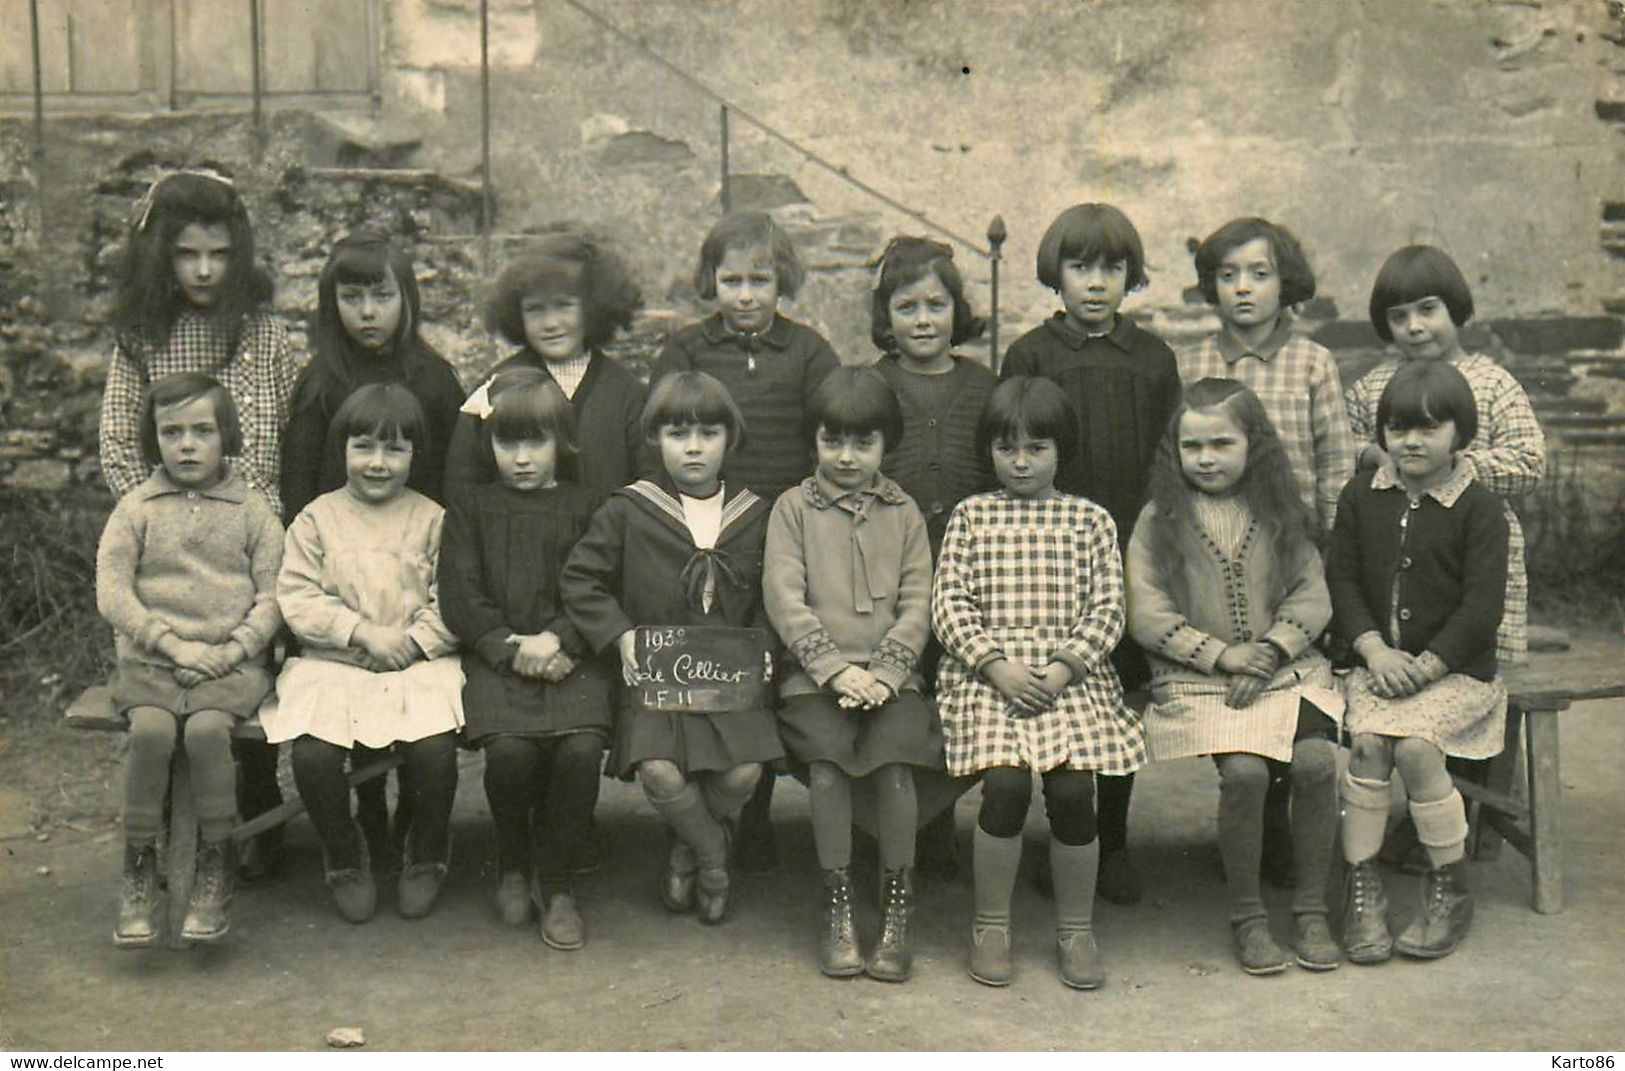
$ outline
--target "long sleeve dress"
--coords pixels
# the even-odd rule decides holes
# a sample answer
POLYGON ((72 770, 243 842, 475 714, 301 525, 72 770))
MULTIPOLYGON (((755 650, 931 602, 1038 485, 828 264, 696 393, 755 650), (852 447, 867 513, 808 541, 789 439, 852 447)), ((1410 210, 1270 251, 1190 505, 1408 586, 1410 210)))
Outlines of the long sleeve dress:
MULTIPOLYGON (((1527 651, 1527 612, 1528 592, 1524 534, 1518 516, 1505 500, 1533 492, 1545 474, 1546 460, 1544 437, 1525 390, 1510 373, 1483 354, 1466 354, 1451 362, 1472 388, 1478 419, 1478 433, 1460 454, 1478 483, 1503 499, 1503 512, 1509 531, 1507 578, 1503 616, 1497 638, 1497 657, 1504 666, 1524 662, 1527 651)), ((1402 362, 1393 358, 1378 365, 1348 388, 1345 397, 1351 430, 1359 447, 1376 442, 1376 410, 1382 393, 1402 362)))
POLYGON ((365 504, 343 488, 317 497, 288 528, 277 594, 285 621, 302 643, 302 657, 287 660, 277 681, 278 705, 261 714, 268 742, 277 743, 307 734, 337 746, 381 748, 460 728, 464 720, 461 695, 463 679, 455 638, 440 617, 437 572, 444 509, 412 489, 381 505, 365 504), (362 623, 404 630, 426 657, 400 671, 373 672, 365 667, 351 637, 362 623))
POLYGON ((932 597, 932 624, 946 651, 939 672, 938 701, 950 774, 967 775, 995 766, 1026 766, 1041 773, 1062 766, 1114 774, 1132 773, 1145 763, 1146 747, 1140 717, 1124 703, 1122 686, 1108 658, 1124 632, 1125 614, 1122 565, 1114 525, 1107 510, 1083 498, 1060 494, 1041 500, 1019 499, 1002 490, 967 498, 956 508, 945 535, 932 597), (1038 668, 1061 660, 1074 675, 1051 707, 1033 717, 1013 716, 1003 696, 980 676, 981 669, 1002 655, 1038 668))
POLYGON ((1330 622, 1332 610, 1319 554, 1306 543, 1295 561, 1280 561, 1265 530, 1236 499, 1208 500, 1202 497, 1186 537, 1184 560, 1170 568, 1152 553, 1157 507, 1148 504, 1135 527, 1126 559, 1129 628, 1150 657, 1152 702, 1144 716, 1151 757, 1156 760, 1241 751, 1290 763, 1301 701, 1306 700, 1337 721, 1344 710, 1327 660, 1312 643, 1330 622), (1217 658, 1228 645, 1269 640, 1288 656, 1254 702, 1239 710, 1226 706, 1229 677, 1216 669, 1217 658))
POLYGON ((528 493, 493 483, 460 488, 453 493, 444 528, 440 567, 440 591, 443 617, 469 654, 463 659, 466 730, 470 742, 478 744, 495 735, 549 736, 578 731, 595 731, 607 739, 611 728, 611 680, 605 659, 590 650, 564 610, 560 579, 567 556, 587 527, 592 512, 585 492, 568 483, 528 493), (560 682, 522 677, 511 668, 518 648, 508 641, 514 635, 536 635, 546 630, 558 636, 564 653, 576 662, 576 668, 560 682))
MULTIPOLYGON (((589 646, 615 661, 618 637, 637 626, 705 625, 769 629, 761 595, 763 549, 770 505, 745 488, 724 487, 719 531, 712 547, 699 547, 685 520, 684 505, 671 480, 641 480, 615 492, 599 508, 567 561, 561 582, 567 613, 589 646)), ((708 714, 640 709, 623 695, 618 735, 611 761, 615 770, 630 774, 642 760, 657 758, 673 761, 686 773, 725 770, 741 763, 770 761, 784 754, 769 708, 708 714)))

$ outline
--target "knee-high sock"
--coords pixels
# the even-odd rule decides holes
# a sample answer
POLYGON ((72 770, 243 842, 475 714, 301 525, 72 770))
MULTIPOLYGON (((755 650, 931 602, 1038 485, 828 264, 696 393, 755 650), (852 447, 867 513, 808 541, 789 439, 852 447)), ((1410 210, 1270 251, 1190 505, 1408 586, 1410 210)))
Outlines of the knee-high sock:
POLYGON ((176 718, 166 710, 149 706, 132 708, 129 712, 128 751, 125 766, 125 796, 123 822, 127 841, 143 843, 153 841, 163 832, 163 803, 168 787, 171 762, 176 742, 177 731, 176 718))
POLYGON ((188 716, 182 728, 182 734, 191 774, 201 841, 212 844, 227 840, 236 821, 236 770, 231 751, 231 735, 235 720, 231 714, 217 710, 200 710, 188 716))
POLYGON ((1063 938, 1074 933, 1090 930, 1101 843, 1097 838, 1084 846, 1067 845, 1051 836, 1049 845, 1056 913, 1057 936, 1063 938))
POLYGON ((913 865, 918 821, 918 804, 912 768, 901 765, 884 767, 873 775, 875 783, 880 863, 883 869, 894 870, 913 865))
POLYGON ((410 802, 411 814, 409 861, 413 863, 449 863, 449 827, 458 780, 456 737, 448 731, 404 744, 408 774, 404 781, 410 802))
POLYGON ((1464 856, 1465 842, 1468 832, 1464 802, 1458 790, 1452 790, 1450 794, 1438 800, 1425 802, 1410 801, 1409 810, 1417 830, 1418 838, 1426 849, 1432 866, 1438 868, 1461 860, 1464 856))
POLYGON ((1348 863, 1359 863, 1371 859, 1380 850, 1386 829, 1389 803, 1390 781, 1365 779, 1347 772, 1342 785, 1342 831, 1344 855, 1348 863))
POLYGON ((828 870, 847 866, 851 863, 852 822, 851 780, 844 772, 828 763, 814 763, 809 779, 810 803, 816 853, 820 868, 828 870))
POLYGON ((1293 911, 1298 914, 1326 913, 1327 908, 1325 895, 1339 819, 1335 746, 1329 740, 1309 738, 1295 743, 1289 776, 1291 787, 1291 823, 1297 879, 1293 899, 1293 911))
POLYGON ((706 805, 700 789, 691 782, 686 782, 673 797, 661 797, 652 792, 645 781, 644 790, 651 803, 670 825, 677 836, 691 847, 701 870, 726 873, 726 846, 723 828, 712 815, 706 805))
POLYGON ((975 925, 1008 928, 1010 923, 1011 903, 1021 855, 1021 836, 997 837, 988 833, 978 825, 973 835, 973 858, 975 925))
POLYGON ((1114 851, 1126 848, 1127 821, 1135 778, 1134 774, 1118 775, 1096 774, 1096 808, 1099 837, 1103 851, 1114 851))
POLYGON ((721 822, 731 823, 738 819, 747 805, 754 797, 756 782, 737 790, 730 790, 720 773, 706 774, 702 783, 702 792, 711 814, 721 822))
POLYGON ((1264 799, 1269 783, 1269 771, 1263 759, 1255 755, 1228 754, 1220 756, 1221 788, 1217 823, 1220 850, 1230 901, 1230 920, 1234 922, 1266 916, 1260 885, 1264 799))

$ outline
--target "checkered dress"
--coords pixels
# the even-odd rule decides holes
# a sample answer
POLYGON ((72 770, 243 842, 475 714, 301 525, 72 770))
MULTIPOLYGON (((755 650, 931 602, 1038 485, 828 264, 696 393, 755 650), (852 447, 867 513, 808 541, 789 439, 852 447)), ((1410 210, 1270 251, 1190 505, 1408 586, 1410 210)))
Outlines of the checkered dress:
POLYGON ((1331 530, 1341 489, 1353 474, 1356 454, 1350 431, 1336 362, 1329 350, 1304 336, 1292 334, 1285 323, 1255 353, 1227 354, 1225 348, 1235 345, 1228 336, 1211 335, 1193 349, 1178 353, 1179 378, 1187 386, 1205 377, 1233 378, 1247 385, 1258 397, 1282 441, 1306 507, 1324 532, 1331 530))
POLYGON ((1063 495, 1044 500, 1023 500, 1000 491, 968 497, 954 509, 944 538, 932 598, 932 624, 946 651, 939 670, 938 699, 950 774, 967 775, 998 765, 1024 765, 1041 772, 1062 766, 1119 774, 1133 772, 1147 760, 1140 717, 1124 704, 1121 686, 1108 657, 1123 633, 1125 618, 1123 578, 1115 527, 1107 511, 1085 498, 1063 495), (975 671, 1001 654, 1039 668, 1053 660, 1068 663, 1075 676, 1051 708, 1034 717, 1012 717, 1005 699, 975 671))
POLYGON ((227 354, 226 339, 216 324, 188 309, 177 316, 168 340, 160 347, 143 346, 139 354, 131 354, 122 343, 116 343, 110 360, 100 413, 99 450, 104 476, 114 495, 121 497, 136 488, 151 474, 141 455, 139 428, 144 390, 154 381, 181 372, 207 373, 221 382, 237 406, 243 442, 243 456, 230 459, 234 469, 281 514, 278 490, 281 436, 287 420, 297 368, 291 356, 286 330, 279 319, 264 311, 251 314, 244 320, 236 354, 227 354))
MULTIPOLYGON (((1476 437, 1461 454, 1471 465, 1476 481, 1504 499, 1533 492, 1545 473, 1546 459, 1544 437, 1525 391, 1514 377, 1485 355, 1473 354, 1461 356, 1452 362, 1473 390, 1479 425, 1476 437)), ((1525 560, 1525 538, 1517 514, 1507 504, 1504 508, 1509 527, 1507 580, 1503 617, 1497 637, 1497 660, 1503 666, 1525 662, 1527 647, 1527 613, 1528 585, 1525 560)), ((1400 366, 1399 360, 1386 360, 1349 387, 1345 395, 1351 428, 1359 445, 1376 442, 1376 411, 1382 392, 1400 366)))

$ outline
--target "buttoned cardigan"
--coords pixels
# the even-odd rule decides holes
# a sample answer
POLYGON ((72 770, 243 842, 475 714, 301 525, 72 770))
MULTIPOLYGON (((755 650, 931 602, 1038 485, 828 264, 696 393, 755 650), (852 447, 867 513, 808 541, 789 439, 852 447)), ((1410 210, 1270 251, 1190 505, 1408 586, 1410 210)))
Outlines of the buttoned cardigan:
POLYGON ((1271 684, 1289 682, 1304 666, 1299 664, 1320 658, 1311 645, 1331 620, 1332 609, 1319 554, 1306 541, 1294 562, 1279 561, 1268 533, 1256 518, 1251 518, 1235 558, 1227 556, 1194 518, 1185 522, 1189 530, 1181 534, 1187 551, 1179 564, 1156 561, 1152 548, 1157 509, 1148 503, 1136 524, 1125 561, 1129 631, 1149 656, 1153 690, 1175 683, 1211 683, 1219 655, 1229 645, 1251 642, 1271 642, 1287 655, 1271 684))
POLYGON ((1390 646, 1414 655, 1430 650, 1451 671, 1490 681, 1496 674, 1495 639, 1503 609, 1507 567, 1508 528, 1499 498, 1470 478, 1461 463, 1449 482, 1412 499, 1396 478, 1391 460, 1374 472, 1356 476, 1342 492, 1326 567, 1337 635, 1349 642, 1369 631, 1377 631, 1390 646))

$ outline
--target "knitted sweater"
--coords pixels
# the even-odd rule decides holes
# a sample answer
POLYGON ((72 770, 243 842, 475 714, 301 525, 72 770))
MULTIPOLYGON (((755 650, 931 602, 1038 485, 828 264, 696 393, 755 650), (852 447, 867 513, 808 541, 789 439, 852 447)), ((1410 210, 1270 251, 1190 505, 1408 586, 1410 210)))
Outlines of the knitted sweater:
POLYGON ((669 339, 662 351, 650 382, 678 370, 698 370, 714 376, 726 386, 748 425, 745 444, 728 458, 725 474, 746 484, 769 503, 810 473, 812 466, 805 416, 806 400, 839 361, 829 343, 813 329, 777 315, 766 331, 754 336, 741 336, 728 331, 718 313, 679 331, 669 339))
POLYGON ((935 376, 906 371, 897 355, 886 355, 875 367, 894 388, 905 416, 902 440, 887 451, 881 470, 916 502, 925 520, 933 557, 938 553, 952 508, 967 496, 996 487, 990 457, 977 453, 976 431, 980 415, 998 380, 992 372, 974 361, 956 357, 952 371, 935 376), (941 381, 940 394, 932 389, 937 383, 925 381, 941 381))
POLYGON ((119 658, 172 666, 155 646, 170 631, 181 639, 219 645, 235 639, 251 659, 263 652, 281 623, 274 591, 283 553, 283 530, 269 504, 233 471, 216 487, 203 491, 182 490, 161 467, 115 505, 98 545, 96 580, 97 609, 115 630, 119 658))
POLYGON ((930 633, 931 558, 923 519, 914 503, 894 481, 881 477, 865 491, 843 492, 816 474, 780 496, 769 520, 764 561, 763 596, 769 618, 800 667, 780 685, 783 696, 817 692, 848 665, 862 666, 896 691, 921 684, 916 666, 930 633))
MULTIPOLYGON (((647 391, 635 376, 613 359, 595 350, 570 403, 575 421, 578 452, 575 482, 586 493, 591 505, 597 506, 614 490, 631 482, 641 473, 643 445, 640 420, 647 391)), ((445 481, 448 488, 496 481, 497 473, 484 418, 490 409, 485 395, 494 376, 513 367, 527 367, 549 372, 546 361, 527 348, 516 352, 496 367, 489 378, 471 393, 458 418, 447 457, 445 481)))

